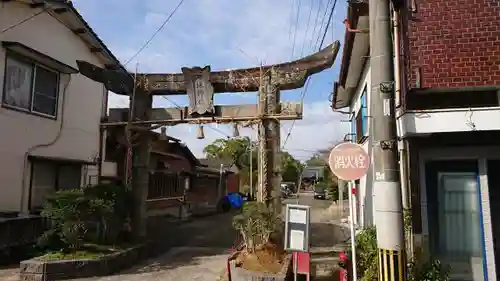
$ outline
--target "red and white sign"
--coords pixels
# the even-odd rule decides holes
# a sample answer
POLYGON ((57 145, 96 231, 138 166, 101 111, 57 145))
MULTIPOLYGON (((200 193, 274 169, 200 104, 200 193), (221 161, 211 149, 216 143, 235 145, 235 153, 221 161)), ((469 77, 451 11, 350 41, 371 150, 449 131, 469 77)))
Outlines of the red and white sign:
POLYGON ((329 165, 331 170, 339 179, 348 181, 357 180, 364 176, 368 169, 370 164, 370 160, 368 155, 361 146, 353 143, 348 142, 344 142, 334 147, 331 152, 329 158, 329 165))

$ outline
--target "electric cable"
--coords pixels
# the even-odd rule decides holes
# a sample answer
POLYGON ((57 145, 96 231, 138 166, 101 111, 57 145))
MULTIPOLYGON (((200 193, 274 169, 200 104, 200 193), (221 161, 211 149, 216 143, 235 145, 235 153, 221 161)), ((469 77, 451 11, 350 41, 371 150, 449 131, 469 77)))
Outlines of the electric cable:
POLYGON ((166 25, 177 11, 183 3, 186 0, 180 0, 178 4, 165 20, 160 26, 144 44, 138 50, 131 58, 124 63, 124 67, 125 66, 129 63, 141 53, 151 42, 156 36, 166 25))
POLYGON ((310 46, 308 47, 312 48, 313 40, 313 39, 315 36, 316 31, 318 23, 320 13, 322 5, 323 0, 320 0, 318 5, 318 9, 316 13, 315 23, 314 24, 313 31, 311 35, 311 39, 310 46))
POLYGON ((34 18, 43 13, 47 12, 47 10, 51 7, 45 7, 45 8, 38 12, 16 23, 0 31, 0 34, 2 34, 17 27, 30 20, 34 18))
POLYGON ((313 6, 311 3, 308 15, 307 26, 306 24, 306 29, 304 37, 304 41, 301 50, 301 54, 300 56, 302 57, 304 52, 305 44, 310 26, 310 22, 313 8, 313 6))
POLYGON ((230 136, 226 133, 219 129, 214 127, 209 124, 208 123, 208 127, 216 132, 217 132, 225 137, 229 139, 232 137, 230 136))
MULTIPOLYGON (((332 16, 336 6, 337 0, 335 0, 332 7, 330 11, 329 19, 328 20, 327 25, 322 36, 322 39, 318 49, 318 51, 321 50, 325 38, 328 31, 332 16)), ((282 149, 284 149, 284 148, 288 141, 290 137, 292 131, 297 120, 293 120, 291 127, 285 139, 282 149)), ((302 104, 304 100, 308 89, 310 79, 308 79, 304 88, 304 90, 301 97, 301 102, 302 104)), ((319 36, 318 39, 319 41, 319 36)))
POLYGON ((295 49, 296 42, 296 38, 298 27, 299 18, 300 16, 301 0, 296 0, 298 1, 298 5, 297 10, 295 22, 295 28, 293 37, 293 41, 291 54, 291 58, 293 58, 295 49))

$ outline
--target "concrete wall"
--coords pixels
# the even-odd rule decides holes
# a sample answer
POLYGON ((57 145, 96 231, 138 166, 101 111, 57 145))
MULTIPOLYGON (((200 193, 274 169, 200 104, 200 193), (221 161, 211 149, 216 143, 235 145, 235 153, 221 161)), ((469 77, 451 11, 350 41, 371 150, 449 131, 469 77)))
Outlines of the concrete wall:
MULTIPOLYGON (((91 161, 98 155, 99 141, 99 124, 104 105, 106 92, 102 84, 93 81, 79 74, 72 75, 70 80, 68 75, 61 74, 58 115, 57 120, 40 117, 0 107, 0 127, 4 133, 0 139, 0 157, 1 161, 0 178, 2 192, 0 198, 0 211, 27 211, 27 206, 30 172, 29 167, 25 167, 24 160, 25 153, 35 146, 52 142, 58 134, 62 120, 64 119, 61 135, 57 142, 50 146, 36 149, 31 151, 32 155, 66 158, 77 160, 91 161), (64 109, 61 98, 65 89, 64 109), (21 185, 25 177, 25 186, 21 185)), ((102 65, 77 36, 57 20, 47 13, 43 13, 5 32, 0 34, 0 41, 13 41, 21 43, 59 61, 76 68, 76 60, 85 60, 97 65, 102 65)), ((0 7, 0 31, 28 18, 40 10, 13 1, 4 3, 0 7)), ((5 56, 5 49, 0 49, 0 85, 4 85, 5 56)), ((0 95, 3 95, 3 87, 0 87, 0 95)))

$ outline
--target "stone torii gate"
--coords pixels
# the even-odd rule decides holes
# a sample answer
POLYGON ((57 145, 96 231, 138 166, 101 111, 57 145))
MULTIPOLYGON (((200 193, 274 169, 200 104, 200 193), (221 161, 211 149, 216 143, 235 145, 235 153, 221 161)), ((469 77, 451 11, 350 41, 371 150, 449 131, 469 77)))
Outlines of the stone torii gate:
POLYGON ((289 90, 303 87, 308 77, 332 66, 340 48, 340 43, 336 41, 318 52, 298 60, 285 63, 252 68, 212 72, 210 66, 189 68, 182 68, 182 73, 131 73, 124 70, 122 66, 108 66, 102 68, 84 61, 77 61, 80 73, 95 81, 103 83, 108 90, 117 94, 131 96, 129 109, 111 109, 108 120, 100 124, 103 129, 113 126, 123 126, 130 132, 135 132, 135 136, 128 136, 138 143, 132 147, 132 190, 134 201, 132 215, 132 227, 135 237, 140 239, 146 235, 146 203, 149 180, 149 154, 152 136, 141 132, 152 130, 166 125, 216 123, 251 122, 259 121, 259 169, 258 200, 273 206, 277 212, 281 210, 280 187, 281 178, 280 169, 280 120, 289 120, 302 119, 302 103, 280 103, 280 90, 289 90), (259 104, 219 106, 213 104, 213 93, 236 92, 259 92, 259 104), (153 95, 167 96, 188 94, 189 106, 184 108, 152 108, 153 95))

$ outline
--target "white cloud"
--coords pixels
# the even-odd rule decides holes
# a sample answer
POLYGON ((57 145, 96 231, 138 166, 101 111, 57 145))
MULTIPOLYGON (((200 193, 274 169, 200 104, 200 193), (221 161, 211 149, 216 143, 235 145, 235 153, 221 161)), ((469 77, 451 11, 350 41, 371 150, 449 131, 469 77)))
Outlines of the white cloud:
MULTIPOLYGON (((295 36, 295 45, 293 44, 294 30, 291 16, 295 17, 296 9, 289 0, 187 0, 165 27, 142 53, 126 67, 133 70, 138 62, 139 72, 178 72, 182 66, 209 65, 215 70, 256 66, 262 63, 275 63, 291 60, 315 52, 323 15, 327 9, 324 2, 319 14, 319 20, 316 20, 317 8, 315 1, 302 1, 300 17, 295 36), (314 5, 308 27, 310 5, 314 5)), ((326 99, 322 101, 306 101, 304 108, 304 119, 296 122, 286 146, 294 156, 303 159, 312 155, 315 150, 327 148, 329 144, 342 138, 348 130, 348 123, 339 122, 343 117, 332 112, 326 99)), ((150 0, 122 0, 120 4, 120 13, 130 14, 124 10, 142 10, 142 20, 134 22, 124 35, 124 39, 108 43, 115 54, 124 61, 129 60, 164 20, 177 4, 177 1, 150 0)), ((196 140, 196 127, 185 125, 179 125, 166 129, 172 136, 183 139, 197 156, 202 156, 203 147, 215 139, 224 136, 208 127, 205 130, 206 140, 196 140)), ((344 1, 339 1, 332 23, 325 40, 325 45, 344 36, 344 28, 342 22, 346 10, 344 1)), ((234 103, 251 103, 256 101, 255 94, 227 94, 234 103)), ((111 94, 109 100, 110 107, 127 107, 129 98, 111 94)), ((285 139, 292 122, 282 122, 282 142, 285 139)), ((186 97, 169 97, 175 104, 187 105, 186 97)), ((97 0, 77 1, 77 6, 92 7, 97 0)), ((161 98, 155 98, 155 106, 173 106, 161 98)), ((240 134, 256 136, 255 130, 243 129, 240 134)), ((227 126, 218 126, 221 130, 231 135, 231 128, 227 126)), ((107 14, 96 9, 85 14, 102 13, 100 17, 105 18, 107 14)), ((329 91, 332 86, 324 85, 329 91)), ((334 74, 331 79, 335 79, 338 74, 334 74)))

